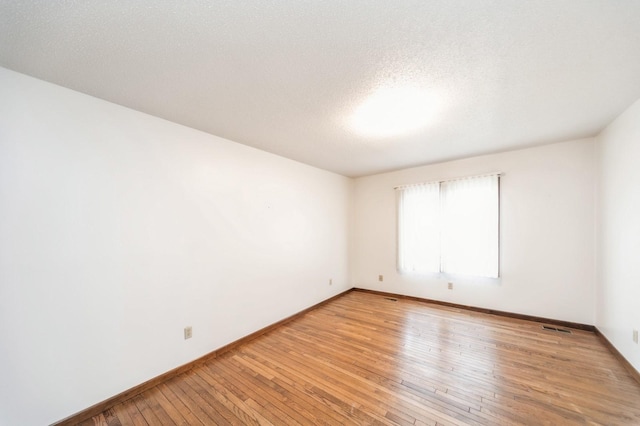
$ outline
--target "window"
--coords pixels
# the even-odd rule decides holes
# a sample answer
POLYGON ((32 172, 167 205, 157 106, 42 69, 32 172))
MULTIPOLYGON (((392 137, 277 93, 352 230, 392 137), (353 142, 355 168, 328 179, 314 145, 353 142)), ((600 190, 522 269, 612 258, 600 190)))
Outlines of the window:
POLYGON ((401 273, 438 273, 461 274, 497 278, 499 274, 499 174, 432 183, 409 185, 397 188, 398 194, 398 268, 401 273))

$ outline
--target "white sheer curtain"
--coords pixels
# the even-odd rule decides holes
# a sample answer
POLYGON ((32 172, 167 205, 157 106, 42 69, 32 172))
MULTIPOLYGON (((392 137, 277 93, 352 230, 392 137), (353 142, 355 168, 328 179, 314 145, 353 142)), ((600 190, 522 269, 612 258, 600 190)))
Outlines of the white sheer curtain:
POLYGON ((446 273, 461 274, 488 277, 498 277, 499 225, 499 176, 491 176, 473 177, 450 181, 442 182, 440 193, 442 224, 441 270, 446 273))
POLYGON ((431 183, 406 186, 398 190, 398 271, 406 273, 438 273, 440 269, 440 240, 439 183, 431 183))
POLYGON ((402 273, 440 273, 459 274, 489 277, 499 277, 499 175, 489 175, 449 181, 405 186, 398 189, 398 270, 402 273))

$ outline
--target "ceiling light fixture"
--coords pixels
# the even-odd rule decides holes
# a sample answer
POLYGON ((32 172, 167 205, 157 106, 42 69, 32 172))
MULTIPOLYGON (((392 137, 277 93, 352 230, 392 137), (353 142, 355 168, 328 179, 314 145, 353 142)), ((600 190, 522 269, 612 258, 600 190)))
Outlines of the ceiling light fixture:
POLYGON ((389 88, 381 88, 372 93, 354 112, 350 121, 352 129, 361 135, 369 137, 382 138, 404 135, 414 132, 428 124, 433 114, 433 98, 425 90, 408 87, 393 87, 389 88))

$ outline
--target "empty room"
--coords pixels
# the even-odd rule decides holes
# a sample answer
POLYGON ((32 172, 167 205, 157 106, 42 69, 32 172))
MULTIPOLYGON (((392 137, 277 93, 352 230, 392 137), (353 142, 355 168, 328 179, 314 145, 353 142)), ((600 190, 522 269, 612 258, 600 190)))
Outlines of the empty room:
POLYGON ((4 1, 0 1, 0 426, 64 425, 375 424, 384 425, 640 425, 640 1, 633 0, 217 1, 4 1))

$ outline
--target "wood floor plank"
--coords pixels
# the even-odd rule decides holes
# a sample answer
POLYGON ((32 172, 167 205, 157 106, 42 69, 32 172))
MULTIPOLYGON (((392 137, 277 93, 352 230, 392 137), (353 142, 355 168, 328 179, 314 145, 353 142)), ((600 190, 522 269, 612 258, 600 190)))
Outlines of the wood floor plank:
POLYGON ((241 400, 228 392, 225 388, 221 386, 207 374, 206 370, 202 369, 194 372, 194 380, 204 389, 208 389, 208 393, 221 404, 234 414, 243 424, 250 425, 270 425, 273 424, 252 409, 244 404, 241 400))
POLYGON ((172 389, 173 380, 166 383, 162 383, 157 386, 158 389, 163 395, 176 409, 182 416, 186 421, 188 425, 193 426, 203 425, 202 421, 186 406, 181 398, 176 395, 176 393, 172 389))
POLYGON ((107 425, 108 426, 123 426, 113 409, 106 409, 103 414, 107 425))
POLYGON ((164 423, 162 424, 172 424, 186 426, 190 424, 179 411, 165 396, 159 387, 156 387, 142 394, 145 399, 154 401, 157 405, 156 410, 163 410, 161 411, 167 415, 158 416, 164 423))
POLYGON ((233 425, 242 424, 241 420, 214 398, 212 398, 208 388, 203 386, 195 379, 193 370, 189 372, 185 373, 184 381, 183 383, 190 387, 195 393, 192 394, 192 399, 207 411, 210 415, 215 416, 216 424, 228 424, 233 425))
POLYGON ((348 420, 358 423, 365 421, 372 423, 382 420, 386 414, 386 410, 377 406, 367 412, 361 412, 361 403, 355 395, 358 391, 358 383, 342 381, 342 386, 336 384, 329 370, 323 369, 316 365, 309 365, 304 363, 299 354, 289 351, 287 355, 286 363, 280 361, 279 352, 274 352, 270 347, 260 347, 260 353, 267 358, 267 362, 279 371, 279 377, 286 377, 293 385, 295 390, 302 391, 310 395, 317 401, 316 408, 322 410, 323 406, 331 406, 332 410, 325 412, 329 415, 334 413, 342 415, 335 420, 344 422, 348 420), (320 392, 319 385, 331 394, 338 395, 345 401, 337 406, 333 398, 327 398, 325 393, 320 392))
POLYGON ((135 423, 133 419, 130 415, 125 407, 124 402, 116 405, 110 409, 113 413, 116 418, 120 421, 121 425, 125 426, 126 425, 134 425, 135 423))
MULTIPOLYGON (((307 376, 298 374, 297 380, 286 382, 275 381, 266 379, 262 375, 256 374, 255 379, 260 382, 262 382, 268 387, 275 389, 277 388, 285 401, 292 397, 298 401, 298 407, 304 407, 304 411, 310 415, 314 422, 320 422, 329 421, 335 424, 346 424, 350 422, 349 418, 343 412, 334 409, 329 402, 313 391, 312 387, 313 383, 309 382, 307 376), (286 386, 291 383, 292 387, 286 386)), ((234 363, 238 368, 247 369, 244 365, 238 361, 237 357, 234 357, 229 360, 234 363)), ((293 372, 282 364, 277 364, 291 374, 293 372)), ((295 371, 292 376, 296 376, 295 371)), ((290 361, 290 357, 286 358, 290 361)))
POLYGON ((149 425, 142 414, 139 410, 136 405, 132 399, 126 401, 122 404, 128 415, 131 420, 131 425, 138 426, 147 426, 149 425))
POLYGON ((153 425, 163 424, 167 424, 168 418, 164 412, 160 412, 152 407, 152 401, 148 397, 146 392, 132 398, 132 400, 148 424, 153 425))
POLYGON ((201 404, 201 400, 186 382, 186 375, 182 374, 173 380, 171 389, 176 395, 203 425, 217 424, 229 424, 208 404, 201 404))
POLYGON ((233 369, 230 365, 223 360, 219 360, 222 362, 213 363, 208 365, 209 369, 221 379, 226 387, 244 400, 249 405, 261 413, 266 417, 264 409, 268 406, 275 411, 271 413, 273 417, 284 420, 286 424, 307 424, 313 422, 314 418, 300 403, 300 396, 294 397, 288 399, 286 394, 281 393, 275 388, 278 384, 274 382, 267 382, 263 387, 259 377, 255 377, 245 371, 233 369), (263 407, 258 410, 256 406, 263 407))
POLYGON ((78 423, 79 426, 108 426, 104 413, 99 414, 99 415, 78 423))
POLYGON ((571 334, 544 330, 541 323, 400 298, 389 298, 377 294, 355 291, 344 295, 194 368, 104 412, 87 423, 111 426, 170 424, 181 425, 241 424, 264 425, 296 424, 355 425, 360 424, 409 425, 487 425, 572 424, 640 425, 640 386, 592 331, 571 329, 571 334))

